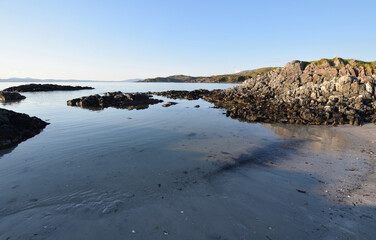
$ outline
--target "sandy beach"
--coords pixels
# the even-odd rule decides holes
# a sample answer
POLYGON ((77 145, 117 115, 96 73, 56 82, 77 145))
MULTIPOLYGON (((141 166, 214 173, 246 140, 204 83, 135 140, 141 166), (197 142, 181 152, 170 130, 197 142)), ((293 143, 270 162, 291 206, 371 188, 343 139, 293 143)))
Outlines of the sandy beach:
POLYGON ((190 186, 180 192, 172 192, 158 203, 148 203, 128 211, 127 222, 131 223, 129 239, 144 239, 152 236, 156 238, 168 237, 172 239, 374 239, 376 219, 375 202, 376 198, 374 169, 375 159, 376 125, 368 125, 361 127, 346 126, 338 127, 304 127, 284 125, 268 125, 282 138, 291 139, 279 146, 268 146, 246 155, 238 156, 234 164, 225 165, 222 170, 209 175, 202 183, 190 186), (137 232, 132 234, 132 228, 137 232), (154 222, 160 223, 157 227, 154 222))

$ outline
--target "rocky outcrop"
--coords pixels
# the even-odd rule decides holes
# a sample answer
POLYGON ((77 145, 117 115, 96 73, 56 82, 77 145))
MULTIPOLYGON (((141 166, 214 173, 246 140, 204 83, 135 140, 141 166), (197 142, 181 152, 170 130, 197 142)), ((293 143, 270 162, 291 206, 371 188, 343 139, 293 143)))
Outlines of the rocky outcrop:
MULTIPOLYGON (((376 117, 375 112, 376 106, 374 97, 370 98, 366 95, 347 95, 349 92, 331 92, 326 89, 316 85, 312 85, 308 87, 300 87, 296 90, 277 96, 270 98, 262 98, 246 93, 231 93, 229 94, 224 91, 213 91, 211 95, 205 96, 204 99, 219 106, 227 109, 227 116, 251 122, 255 122, 311 124, 330 124, 334 125, 339 124, 349 124, 358 125, 364 122, 376 122, 376 117)), ((363 83, 360 88, 365 87, 363 83)))
POLYGON ((292 70, 300 63, 295 62, 285 67, 284 72, 291 70, 290 74, 280 78, 266 79, 270 81, 261 81, 257 79, 252 79, 248 80, 242 85, 222 91, 214 91, 209 95, 203 98, 209 101, 225 107, 229 116, 253 122, 273 122, 307 124, 351 124, 358 125, 364 122, 376 122, 376 106, 375 95, 376 77, 360 77, 350 76, 334 77, 329 80, 323 80, 301 83, 300 75, 292 70))
POLYGON ((20 94, 15 92, 1 91, 0 92, 0 101, 2 102, 19 101, 25 99, 26 97, 20 94))
POLYGON ((64 85, 48 84, 26 84, 28 85, 23 85, 11 87, 4 89, 4 91, 19 92, 30 92, 49 91, 66 91, 79 90, 90 89, 94 89, 94 88, 86 86, 82 87, 83 86, 68 86, 64 85))
POLYGON ((365 122, 376 122, 376 76, 373 68, 363 62, 350 62, 338 58, 331 61, 325 60, 310 63, 299 61, 292 61, 283 68, 279 68, 247 80, 241 84, 230 89, 209 91, 197 90, 190 92, 178 91, 169 91, 157 94, 173 98, 179 98, 194 99, 201 98, 227 110, 226 115, 234 118, 251 122, 285 123, 308 124, 348 124, 359 125, 365 122))
POLYGON ((318 61, 308 62, 300 61, 296 60, 288 63, 282 68, 275 69, 265 74, 258 75, 251 79, 268 85, 272 91, 272 94, 281 94, 286 91, 295 89, 308 83, 319 84, 325 81, 329 81, 336 77, 348 76, 361 77, 368 77, 376 75, 376 62, 364 62, 351 59, 352 60, 346 60, 339 58, 335 58, 333 59, 322 59, 318 61))
POLYGON ((0 149, 8 148, 14 146, 23 141, 36 135, 42 131, 45 127, 49 124, 36 117, 31 117, 25 114, 18 113, 8 110, 0 108, 0 149))
POLYGON ((107 92, 103 96, 97 95, 93 95, 74 99, 67 101, 67 105, 72 106, 78 106, 83 108, 94 109, 103 109, 109 107, 122 108, 130 110, 137 109, 144 109, 149 107, 149 105, 156 104, 164 101, 152 98, 151 95, 144 93, 127 93, 125 94, 121 92, 107 92))

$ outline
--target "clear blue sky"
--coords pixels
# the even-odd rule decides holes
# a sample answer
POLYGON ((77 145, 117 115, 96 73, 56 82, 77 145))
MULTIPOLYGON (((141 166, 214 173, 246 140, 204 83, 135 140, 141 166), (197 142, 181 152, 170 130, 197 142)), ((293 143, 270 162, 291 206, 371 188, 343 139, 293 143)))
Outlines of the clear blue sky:
POLYGON ((192 0, 140 0, 128 1, 104 0, 100 1, 86 0, 0 0, 0 78, 21 77, 69 79, 118 80, 183 74, 196 76, 229 73, 267 66, 282 66, 287 62, 295 59, 314 60, 325 57, 332 58, 336 56, 372 61, 376 60, 376 21, 375 17, 376 1, 317 0, 309 1, 288 1, 192 0))

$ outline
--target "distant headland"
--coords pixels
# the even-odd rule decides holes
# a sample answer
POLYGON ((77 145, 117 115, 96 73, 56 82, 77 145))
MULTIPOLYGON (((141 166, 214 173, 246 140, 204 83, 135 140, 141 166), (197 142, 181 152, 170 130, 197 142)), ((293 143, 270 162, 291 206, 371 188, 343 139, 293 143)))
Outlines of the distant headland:
MULTIPOLYGON (((360 77, 376 75, 376 61, 372 62, 369 62, 352 59, 344 59, 337 57, 330 59, 325 59, 325 58, 315 61, 302 61, 303 72, 302 77, 303 79, 307 79, 311 76, 315 79, 321 76, 325 78, 330 77, 337 77, 349 75, 360 77)), ((245 71, 236 74, 218 75, 206 77, 196 77, 181 75, 177 75, 166 77, 149 78, 144 80, 140 80, 140 82, 182 82, 205 83, 241 83, 248 79, 254 78, 256 76, 266 74, 273 70, 283 68, 281 67, 266 67, 253 70, 245 71)))

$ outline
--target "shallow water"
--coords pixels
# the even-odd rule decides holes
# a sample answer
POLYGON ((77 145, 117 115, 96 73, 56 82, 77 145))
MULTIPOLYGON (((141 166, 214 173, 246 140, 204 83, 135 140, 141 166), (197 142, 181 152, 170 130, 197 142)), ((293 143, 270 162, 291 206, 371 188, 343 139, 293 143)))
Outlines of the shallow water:
MULTIPOLYGON (((155 193, 181 187, 186 178, 195 179, 218 168, 224 160, 231 162, 237 153, 277 138, 271 131, 261 125, 242 123, 225 117, 222 110, 210 108, 214 105, 201 100, 194 101, 176 100, 177 105, 164 109, 159 103, 143 110, 132 110, 108 108, 100 111, 94 111, 66 105, 66 101, 73 98, 110 91, 134 92, 139 91, 183 90, 227 88, 233 86, 228 84, 185 84, 163 83, 88 83, 83 85, 94 86, 95 90, 70 91, 64 92, 21 93, 28 97, 21 102, 1 105, 1 107, 38 117, 51 123, 40 134, 22 143, 10 150, 1 150, 0 167, 0 216, 7 216, 30 209, 53 204, 57 209, 65 204, 77 207, 71 208, 72 214, 81 207, 86 210, 80 213, 88 216, 107 211, 108 205, 127 197, 147 198, 155 193), (194 108, 197 104, 202 107, 194 108)), ((18 83, 0 83, 1 89, 18 83)), ((165 100, 169 100, 162 97, 156 97, 165 100)))

